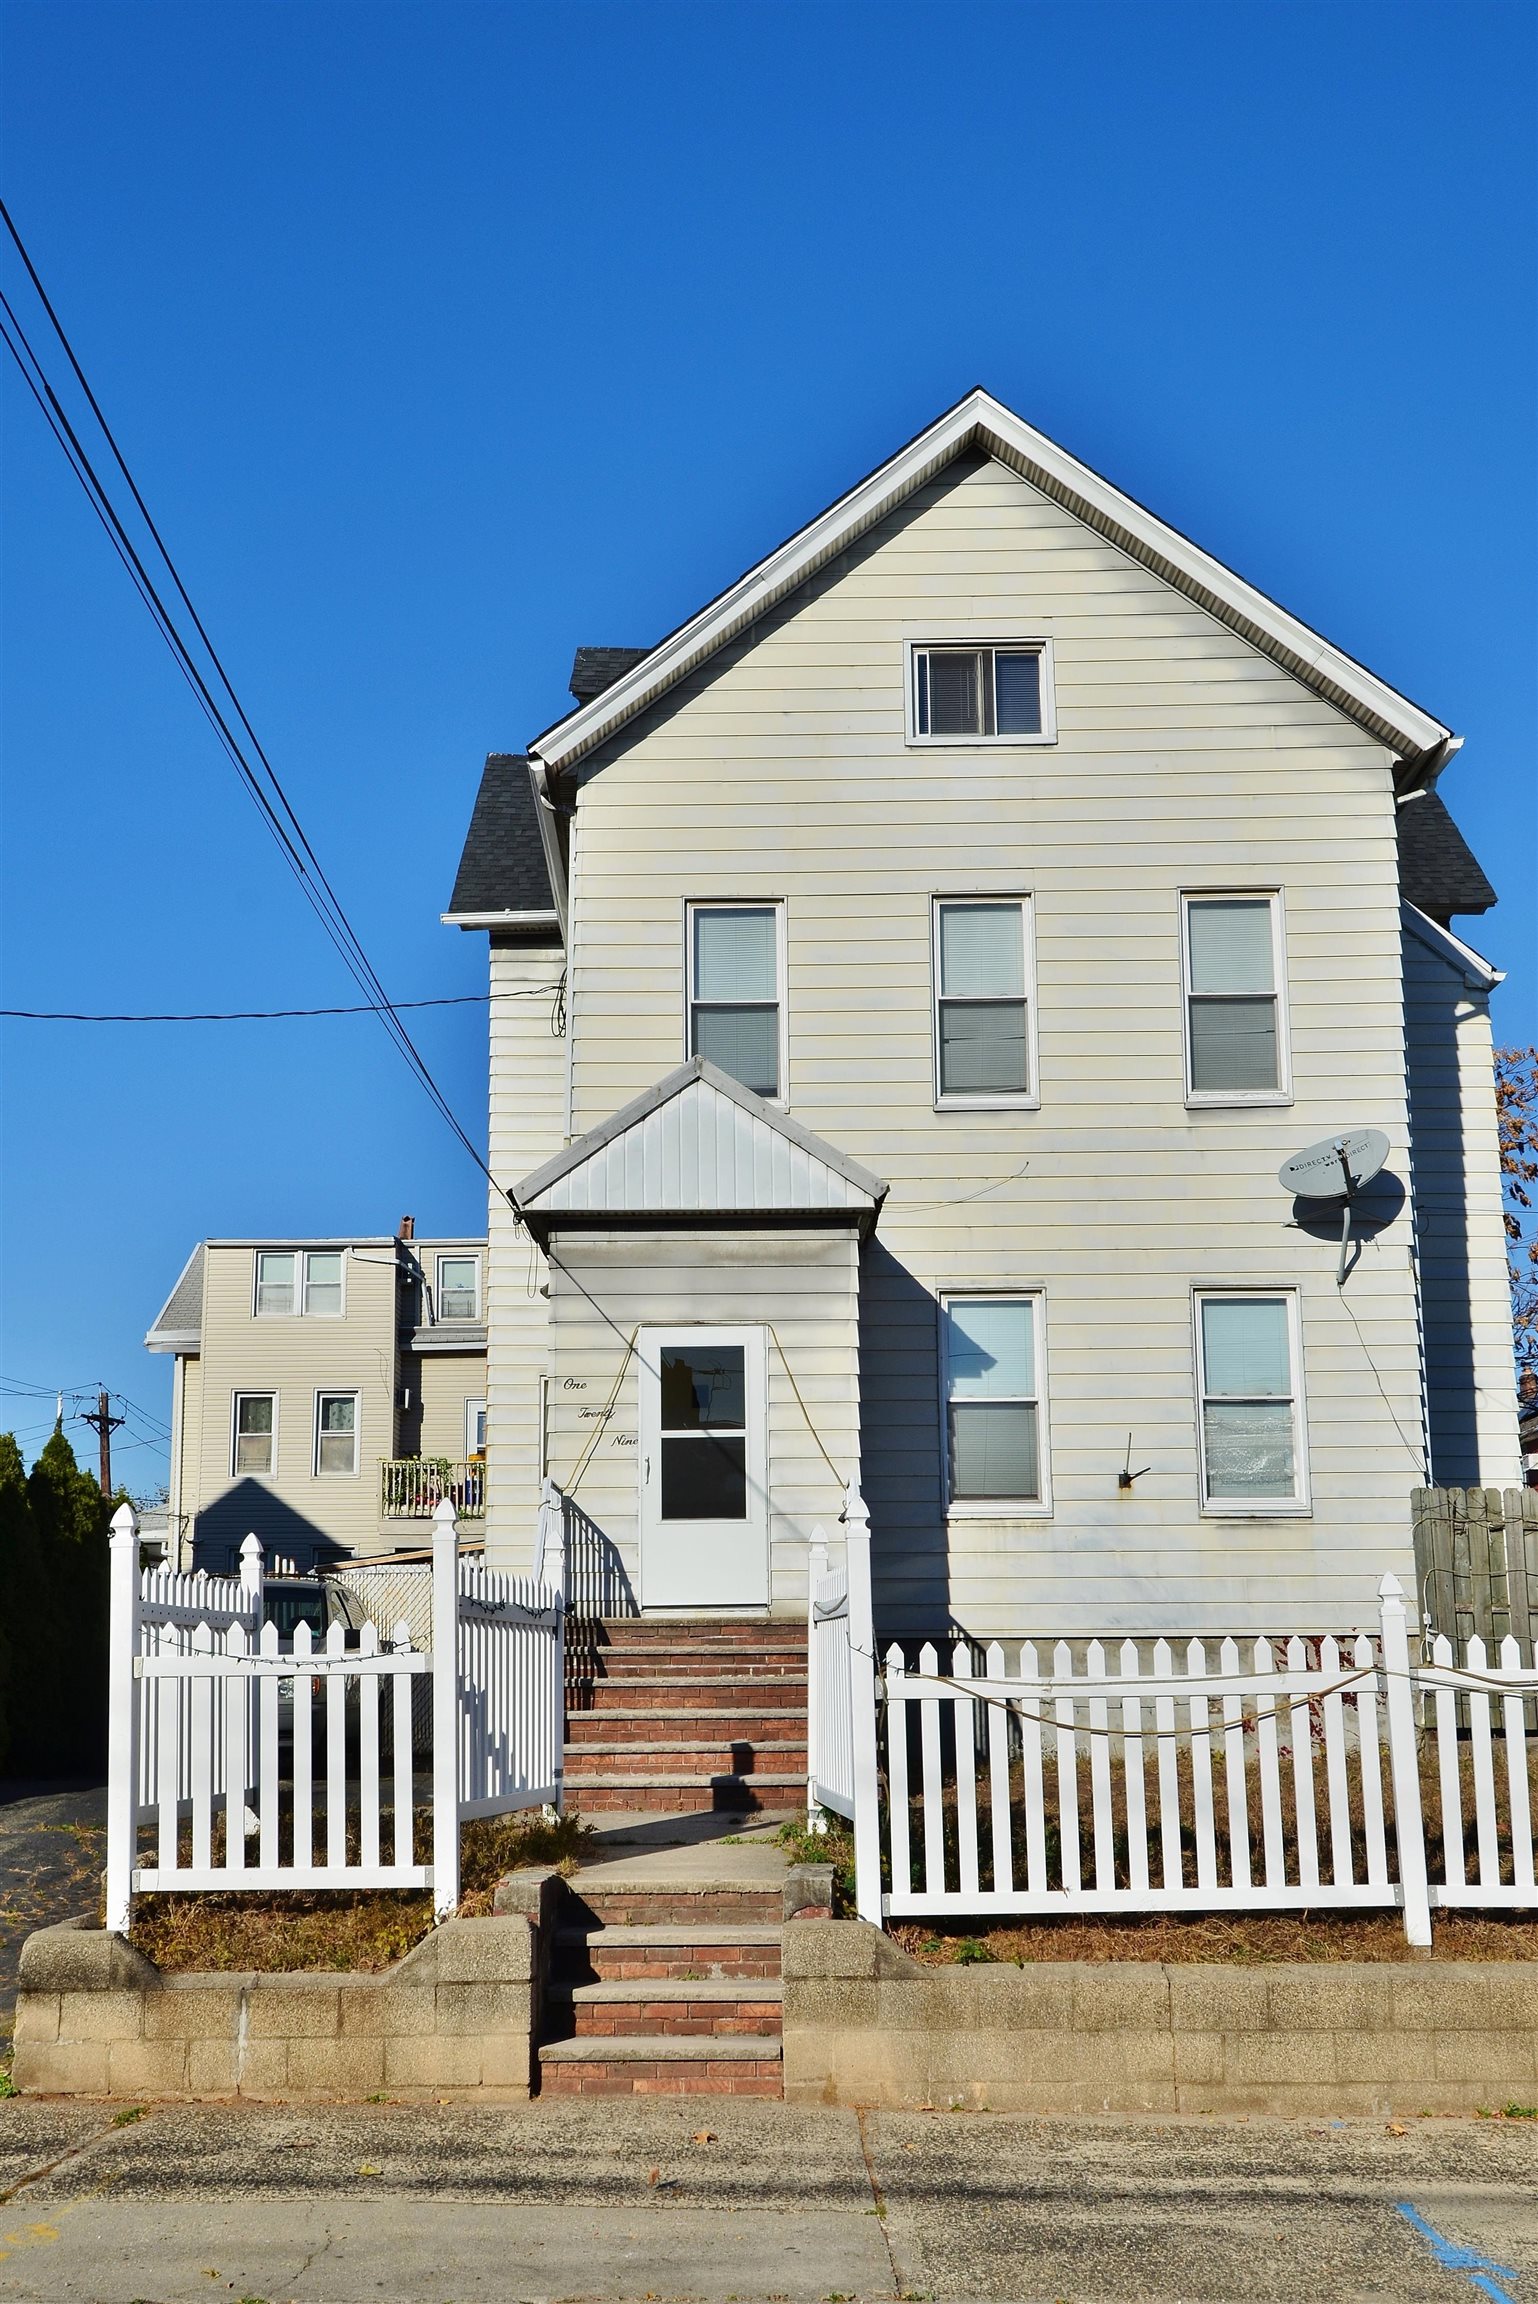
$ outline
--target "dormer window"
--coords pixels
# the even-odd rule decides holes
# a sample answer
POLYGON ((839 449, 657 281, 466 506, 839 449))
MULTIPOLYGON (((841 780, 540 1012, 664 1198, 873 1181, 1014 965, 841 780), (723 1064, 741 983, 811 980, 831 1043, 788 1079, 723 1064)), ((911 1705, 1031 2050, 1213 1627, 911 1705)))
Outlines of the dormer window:
POLYGON ((917 643, 910 650, 910 738, 917 743, 1044 743, 1056 739, 1049 644, 1043 640, 985 644, 917 643))

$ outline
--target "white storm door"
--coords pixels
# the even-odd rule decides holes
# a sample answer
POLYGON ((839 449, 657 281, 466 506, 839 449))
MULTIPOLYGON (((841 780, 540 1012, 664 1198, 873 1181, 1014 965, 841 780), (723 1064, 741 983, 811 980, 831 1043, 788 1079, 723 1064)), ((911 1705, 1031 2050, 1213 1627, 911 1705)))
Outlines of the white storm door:
POLYGON ((767 1606, 768 1598, 764 1333, 755 1327, 643 1329, 637 1341, 640 1360, 640 1453, 641 1601, 644 1608, 677 1610, 767 1606))

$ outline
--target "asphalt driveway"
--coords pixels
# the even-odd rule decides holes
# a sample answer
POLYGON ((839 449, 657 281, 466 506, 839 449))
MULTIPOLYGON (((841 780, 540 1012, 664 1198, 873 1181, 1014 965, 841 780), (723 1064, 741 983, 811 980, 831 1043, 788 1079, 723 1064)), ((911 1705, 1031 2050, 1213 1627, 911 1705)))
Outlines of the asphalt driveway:
POLYGON ((0 2052, 8 2054, 14 2014, 17 1966, 23 1941, 33 1930, 98 1908, 105 1857, 105 1785, 12 1783, 0 1781, 0 2052))

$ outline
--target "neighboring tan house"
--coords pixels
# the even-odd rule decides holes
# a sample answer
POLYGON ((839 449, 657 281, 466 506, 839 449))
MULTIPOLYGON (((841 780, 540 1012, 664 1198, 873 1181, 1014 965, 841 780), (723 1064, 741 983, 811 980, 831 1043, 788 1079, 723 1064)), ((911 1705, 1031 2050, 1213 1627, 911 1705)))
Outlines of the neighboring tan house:
POLYGON ((1047 1635, 1094 1630, 1332 1628, 1367 1622, 1381 1574, 1411 1572, 1410 1490, 1432 1477, 1500 1486, 1519 1477, 1490 1060, 1490 968, 1446 924, 1494 899, 1433 788, 1461 739, 982 392, 975 392, 654 648, 579 651, 573 711, 518 754, 488 760, 447 920, 490 935, 489 1559, 528 1563, 543 1474, 567 1493, 575 1571, 611 1611, 803 1613, 813 1524, 837 1540, 844 1483, 858 1479, 872 1514, 878 1623, 891 1630, 1047 1635), (1277 1172, 1291 1154, 1355 1128, 1387 1136, 1388 1164, 1357 1202, 1343 1284, 1340 1204, 1285 1193, 1277 1172))
POLYGON ((182 1564, 224 1571, 249 1531, 261 1538, 272 1570, 281 1562, 297 1571, 425 1543, 433 1507, 447 1493, 474 1527, 483 1510, 486 1427, 485 1241, 414 1239, 408 1218, 399 1236, 345 1240, 209 1240, 198 1245, 146 1340, 149 1349, 175 1354, 169 1506, 173 1558, 182 1564))

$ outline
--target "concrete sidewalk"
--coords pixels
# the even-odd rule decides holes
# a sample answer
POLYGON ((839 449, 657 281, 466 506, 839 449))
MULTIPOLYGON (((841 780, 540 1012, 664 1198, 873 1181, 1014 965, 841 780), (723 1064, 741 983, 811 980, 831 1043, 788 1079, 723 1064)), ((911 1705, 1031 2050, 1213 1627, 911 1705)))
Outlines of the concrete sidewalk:
POLYGON ((502 2112, 373 2106, 271 2110, 180 2107, 128 2120, 108 2105, 0 2103, 0 2298, 67 2304, 181 2304, 218 2296, 287 2304, 514 2304, 530 2299, 868 2300, 914 2296, 1103 2304, 1336 2304, 1422 2304, 1479 2297, 1538 2304, 1538 2135, 1523 2123, 1344 2123, 1053 2121, 978 2115, 868 2115, 699 2099, 543 2105, 502 2112))

